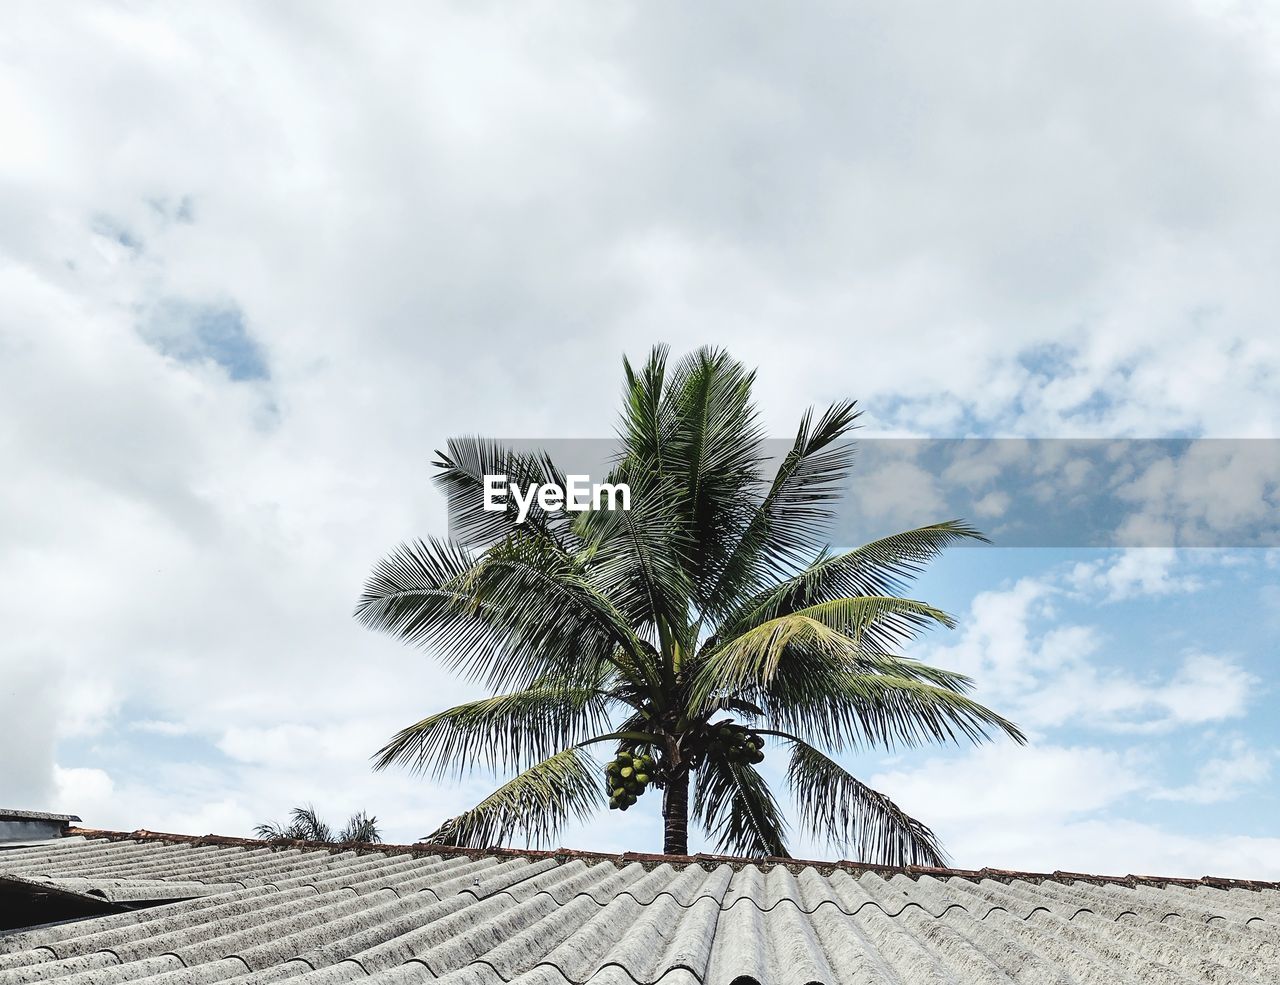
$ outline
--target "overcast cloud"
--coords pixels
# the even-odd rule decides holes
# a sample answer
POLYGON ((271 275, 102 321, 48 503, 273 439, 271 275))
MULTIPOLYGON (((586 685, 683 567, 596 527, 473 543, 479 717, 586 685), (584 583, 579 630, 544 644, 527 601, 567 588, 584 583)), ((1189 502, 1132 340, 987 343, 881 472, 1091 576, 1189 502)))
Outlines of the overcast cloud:
MULTIPOLYGON (((1278 437, 1280 278, 1280 14, 1248 2, 895 3, 851 4, 276 4, 10 3, 0 37, 0 715, 0 799, 13 806, 75 810, 96 826, 239 833, 307 798, 332 815, 363 807, 381 815, 393 840, 415 839, 484 790, 369 773, 366 757, 395 729, 470 691, 418 654, 357 629, 349 613, 373 559, 405 537, 444 532, 444 506, 429 486, 429 453, 458 432, 558 438, 607 435, 617 403, 621 354, 718 342, 761 371, 758 395, 773 434, 787 435, 805 405, 855 395, 872 433, 932 436, 1278 437)), ((1118 867, 1134 845, 1173 868, 1280 868, 1275 844, 1220 824, 1213 838, 1121 817, 1102 839, 1098 819, 1035 805, 1018 845, 976 835, 990 823, 938 810, 963 863, 1047 860, 1059 845, 1077 867, 1118 867)), ((1214 707, 1244 715, 1254 677, 1222 641, 1192 640, 1092 712, 1103 731, 1186 725, 1185 682, 1230 678, 1214 707)), ((971 586, 973 629, 937 645, 995 675, 1002 651, 981 652, 984 613, 1001 605, 1022 612, 1068 590, 1140 595, 1153 583, 1171 607, 1203 583, 1159 559, 971 586)), ((1137 791, 1191 803, 1232 786, 1212 777, 1193 789, 1143 777, 1134 753, 1110 744, 1062 745, 1047 731, 1042 759, 1020 762, 1061 805, 1057 770, 1105 768, 1111 783, 1088 787, 1104 808, 1137 791)), ((1045 639, 1014 640, 997 690, 1044 728, 1078 713, 1098 675, 1125 673, 1092 660, 1086 622, 1051 702, 1018 685, 1045 639)), ((946 801, 923 760, 880 774, 921 812, 946 801)), ((1264 776, 1273 748, 1222 736, 1218 751, 1245 782, 1264 776)), ((629 817, 574 842, 608 849, 651 837, 652 820, 629 817)))

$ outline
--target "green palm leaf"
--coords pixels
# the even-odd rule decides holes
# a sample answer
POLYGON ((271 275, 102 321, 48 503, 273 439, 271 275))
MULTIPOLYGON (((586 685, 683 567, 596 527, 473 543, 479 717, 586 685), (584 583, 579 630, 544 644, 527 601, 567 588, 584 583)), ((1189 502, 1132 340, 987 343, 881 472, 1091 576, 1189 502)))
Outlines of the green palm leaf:
POLYGON ((501 845, 519 835, 532 845, 548 844, 569 819, 586 820, 603 805, 598 766, 590 757, 576 749, 565 749, 525 770, 505 783, 474 807, 447 821, 421 840, 425 843, 458 847, 479 848, 501 845))
POLYGON ((888 797, 864 784, 838 764, 815 748, 797 739, 791 739, 793 749, 788 772, 788 780, 803 823, 810 832, 860 859, 871 859, 886 865, 945 866, 947 858, 935 834, 930 828, 907 814, 888 797))
POLYGON ((705 762, 697 773, 692 814, 712 839, 718 851, 734 855, 788 857, 786 846, 786 820, 775 798, 764 779, 752 766, 719 760, 705 762))
POLYGON ((337 839, 342 844, 374 844, 381 843, 382 838, 378 828, 378 821, 376 817, 371 817, 364 811, 359 811, 351 816, 337 839))
MULTIPOLYGON (((446 452, 437 451, 433 466, 438 470, 434 481, 447 497, 452 532, 458 542, 472 548, 481 548, 512 535, 519 530, 516 510, 490 511, 484 511, 485 477, 506 475, 509 483, 525 488, 530 484, 555 486, 564 491, 567 485, 563 474, 546 453, 519 452, 496 442, 475 436, 448 440, 446 452)), ((573 513, 544 511, 535 499, 525 520, 527 528, 563 543, 570 538, 570 519, 573 513)))
POLYGON ((699 656, 700 669, 696 693, 702 700, 717 692, 767 686, 788 658, 792 664, 806 663, 814 653, 821 658, 821 666, 868 667, 864 652, 879 653, 916 635, 920 630, 931 625, 953 626, 952 618, 940 610, 914 600, 886 596, 839 599, 821 603, 759 623, 735 638, 720 642, 699 656))
POLYGON ((637 632, 653 640, 658 623, 672 624, 685 618, 692 585, 677 549, 683 538, 677 487, 672 479, 647 471, 629 471, 622 465, 605 480, 610 483, 627 482, 632 490, 632 509, 624 511, 592 511, 579 514, 574 529, 583 542, 578 558, 590 570, 593 583, 637 632))
POLYGON ((852 465, 854 451, 852 443, 839 441, 852 429, 859 414, 852 400, 833 404, 814 425, 811 410, 804 414, 795 441, 777 469, 769 490, 752 515, 735 548, 708 603, 708 611, 721 616, 726 605, 759 591, 766 581, 776 581, 803 566, 826 547, 825 533, 833 516, 832 504, 844 493, 844 482, 852 465))
POLYGON ((616 661, 619 648, 627 655, 626 669, 633 674, 654 676, 650 653, 625 621, 566 555, 547 539, 531 535, 502 541, 477 558, 456 544, 434 540, 405 545, 377 564, 357 607, 356 616, 367 626, 388 631, 410 643, 433 648, 447 665, 496 688, 525 688, 541 677, 575 678, 585 668, 616 661))
POLYGON ((885 537, 848 552, 820 557, 805 570, 742 602, 721 622, 717 637, 737 635, 751 626, 822 602, 867 596, 897 596, 924 570, 928 562, 939 556, 947 547, 967 541, 990 542, 978 531, 961 520, 952 520, 885 537))
POLYGON ((644 365, 637 371, 625 356, 623 362, 626 382, 619 434, 632 462, 651 463, 659 474, 663 473, 668 446, 675 427, 675 421, 668 401, 664 400, 664 387, 669 350, 667 345, 654 346, 644 365))
POLYGON ((526 690, 472 701, 436 713, 400 731, 375 754, 375 769, 380 770, 397 763, 441 778, 452 768, 460 776, 479 766, 495 770, 521 770, 608 728, 608 708, 601 684, 585 687, 551 681, 538 683, 526 690))
POLYGON ((664 392, 663 409, 673 420, 664 466, 679 482, 679 500, 684 530, 681 548, 693 587, 693 602, 704 608, 755 509, 761 476, 763 432, 750 396, 755 375, 722 350, 704 347, 684 358, 671 375, 664 392))
POLYGON ((1015 724, 965 695, 927 681, 884 673, 858 673, 835 667, 826 673, 810 669, 806 675, 779 675, 760 699, 766 718, 786 730, 814 736, 834 750, 870 747, 889 749, 938 742, 970 741, 975 744, 1001 732, 1021 745, 1026 739, 1015 724))

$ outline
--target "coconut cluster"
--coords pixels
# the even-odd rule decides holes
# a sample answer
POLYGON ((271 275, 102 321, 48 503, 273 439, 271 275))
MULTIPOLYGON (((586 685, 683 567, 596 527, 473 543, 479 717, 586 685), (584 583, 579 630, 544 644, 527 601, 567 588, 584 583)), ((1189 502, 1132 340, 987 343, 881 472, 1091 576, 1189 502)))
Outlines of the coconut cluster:
POLYGON ((722 722, 710 726, 708 734, 708 746, 723 759, 745 765, 758 764, 764 760, 764 740, 757 732, 732 722, 722 722))
POLYGON ((620 750, 615 758, 606 765, 607 789, 609 796, 609 808, 625 811, 636 802, 651 782, 655 765, 654 759, 650 755, 620 750))

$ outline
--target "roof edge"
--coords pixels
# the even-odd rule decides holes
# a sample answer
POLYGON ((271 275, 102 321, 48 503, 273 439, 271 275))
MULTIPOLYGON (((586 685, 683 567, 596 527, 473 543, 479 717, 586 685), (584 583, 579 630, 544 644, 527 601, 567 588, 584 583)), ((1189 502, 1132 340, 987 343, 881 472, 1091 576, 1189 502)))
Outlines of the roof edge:
POLYGON ((728 864, 737 868, 752 864, 766 869, 781 866, 792 870, 815 869, 828 874, 835 871, 872 872, 883 876, 902 875, 909 877, 960 878, 972 881, 1085 882, 1097 885, 1210 887, 1219 889, 1280 890, 1280 882, 1208 876, 1198 878, 1143 875, 1103 875, 1067 871, 1039 872, 991 868, 969 869, 921 866, 892 866, 846 860, 814 860, 779 857, 751 858, 713 854, 675 855, 629 852, 617 854, 561 848, 550 850, 491 847, 478 849, 426 844, 392 845, 378 843, 340 844, 292 839, 265 840, 216 835, 187 835, 139 829, 129 832, 70 826, 66 834, 116 841, 147 841, 254 848, 327 850, 331 853, 353 851, 361 854, 462 856, 471 858, 490 857, 602 861, 623 865, 637 862, 648 865, 670 864, 676 866, 728 864))
POLYGON ((0 808, 0 821, 47 821, 51 822, 58 821, 66 823, 82 821, 81 817, 71 814, 64 814, 35 811, 6 809, 0 808))

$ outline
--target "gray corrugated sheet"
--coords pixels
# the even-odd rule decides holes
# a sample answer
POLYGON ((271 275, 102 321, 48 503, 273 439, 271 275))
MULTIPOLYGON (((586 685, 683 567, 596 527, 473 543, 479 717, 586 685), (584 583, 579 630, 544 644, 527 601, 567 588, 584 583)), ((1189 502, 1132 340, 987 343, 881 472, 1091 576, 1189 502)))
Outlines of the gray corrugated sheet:
POLYGON ((61 814, 0 808, 0 820, 33 821, 61 821, 68 822, 81 820, 79 816, 68 814, 61 814))
POLYGON ((0 874, 128 894, 128 885, 169 884, 176 894, 207 893, 182 902, 0 936, 0 985, 50 981, 73 985, 145 982, 169 985, 236 985, 442 982, 452 985, 707 985, 853 983, 1005 985, 1009 982, 1167 985, 1280 982, 1280 886, 995 873, 871 869, 851 866, 733 864, 710 859, 664 861, 541 853, 465 853, 418 850, 348 851, 142 835, 78 839, 0 852, 0 874))

